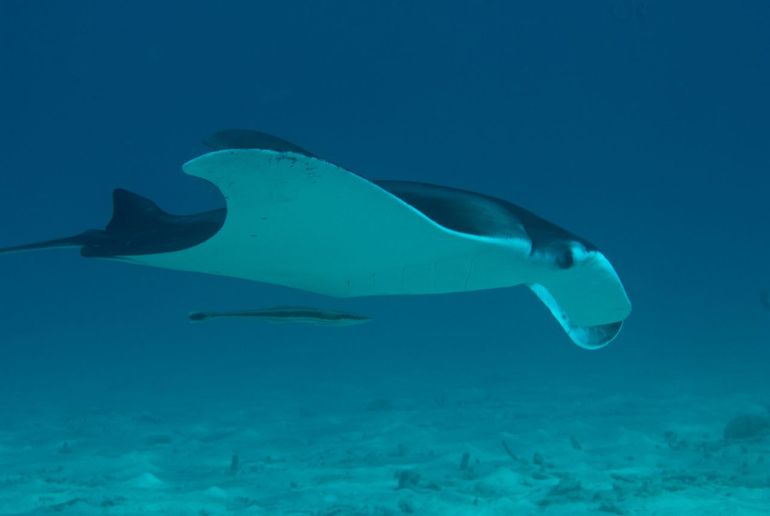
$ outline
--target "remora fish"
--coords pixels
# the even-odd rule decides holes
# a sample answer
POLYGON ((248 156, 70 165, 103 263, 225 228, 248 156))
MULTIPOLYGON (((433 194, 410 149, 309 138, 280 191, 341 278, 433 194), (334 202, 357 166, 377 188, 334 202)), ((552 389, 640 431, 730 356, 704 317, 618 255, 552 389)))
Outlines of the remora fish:
POLYGON ((329 310, 307 307, 272 307, 263 309, 230 311, 214 312, 196 312, 189 314, 189 320, 197 322, 218 318, 251 317, 277 323, 300 323, 330 326, 347 326, 365 323, 369 321, 369 317, 341 311, 329 310))

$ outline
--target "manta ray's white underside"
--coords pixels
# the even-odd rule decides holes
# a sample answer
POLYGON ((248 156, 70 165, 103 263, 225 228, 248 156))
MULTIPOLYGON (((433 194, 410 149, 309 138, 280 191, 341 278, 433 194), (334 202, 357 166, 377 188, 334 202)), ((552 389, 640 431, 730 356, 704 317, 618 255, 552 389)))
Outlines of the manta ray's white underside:
POLYGON ((629 300, 613 268, 602 254, 575 244, 575 264, 565 270, 532 255, 532 243, 523 230, 520 237, 502 238, 475 235, 447 229, 378 185, 327 161, 297 153, 257 149, 240 149, 211 152, 185 163, 183 171, 213 183, 226 198, 227 214, 224 225, 213 237, 197 245, 180 251, 124 257, 120 259, 166 268, 209 273, 287 286, 333 296, 356 296, 447 293, 523 285, 530 286, 577 344, 589 348, 601 347, 613 339, 630 310, 629 300))

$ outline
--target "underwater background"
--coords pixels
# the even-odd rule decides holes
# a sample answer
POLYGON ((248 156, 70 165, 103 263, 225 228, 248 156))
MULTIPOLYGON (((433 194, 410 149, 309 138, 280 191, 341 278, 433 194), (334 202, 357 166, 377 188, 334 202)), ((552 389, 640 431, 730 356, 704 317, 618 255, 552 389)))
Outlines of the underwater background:
POLYGON ((762 295, 770 285, 770 4, 759 1, 715 2, 632 0, 517 2, 501 1, 241 1, 197 2, 2 0, 0 15, 0 247, 101 228, 110 218, 112 188, 121 187, 149 196, 170 212, 188 213, 224 204, 214 187, 180 172, 182 163, 207 151, 201 140, 218 129, 242 126, 277 135, 369 178, 425 181, 486 193, 517 203, 595 243, 614 263, 634 308, 617 340, 604 349, 590 352, 576 347, 527 288, 435 296, 335 299, 241 280, 84 259, 73 249, 0 255, 0 514, 505 514, 767 514, 770 504, 770 307, 762 295), (307 304, 371 315, 368 325, 332 328, 236 320, 189 324, 189 311, 244 308, 307 304))

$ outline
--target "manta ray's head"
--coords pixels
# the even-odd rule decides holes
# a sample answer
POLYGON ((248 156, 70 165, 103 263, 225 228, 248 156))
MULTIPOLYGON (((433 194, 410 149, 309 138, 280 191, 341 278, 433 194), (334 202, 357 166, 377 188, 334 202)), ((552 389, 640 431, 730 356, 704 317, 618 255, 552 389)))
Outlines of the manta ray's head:
POLYGON ((550 272, 545 272, 537 282, 529 285, 531 289, 549 309, 560 324, 576 344, 587 349, 599 349, 613 340, 620 330, 631 309, 631 305, 614 269, 602 252, 579 241, 564 240, 559 244, 536 249, 535 253, 538 258, 544 258, 551 267, 550 272))

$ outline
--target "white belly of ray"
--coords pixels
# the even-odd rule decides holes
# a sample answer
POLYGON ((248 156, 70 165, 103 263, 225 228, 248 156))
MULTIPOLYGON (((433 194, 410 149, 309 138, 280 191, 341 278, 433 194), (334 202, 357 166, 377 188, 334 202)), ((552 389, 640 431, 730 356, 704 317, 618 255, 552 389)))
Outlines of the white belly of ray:
POLYGON ((206 242, 181 251, 121 258, 154 266, 216 274, 272 283, 334 296, 352 296, 443 293, 510 286, 533 281, 538 275, 529 258, 530 242, 524 239, 505 241, 453 232, 435 223, 401 200, 361 177, 325 161, 296 154, 250 149, 217 151, 204 155, 185 164, 185 173, 208 180, 220 189, 227 201, 227 217, 222 229, 206 242))

